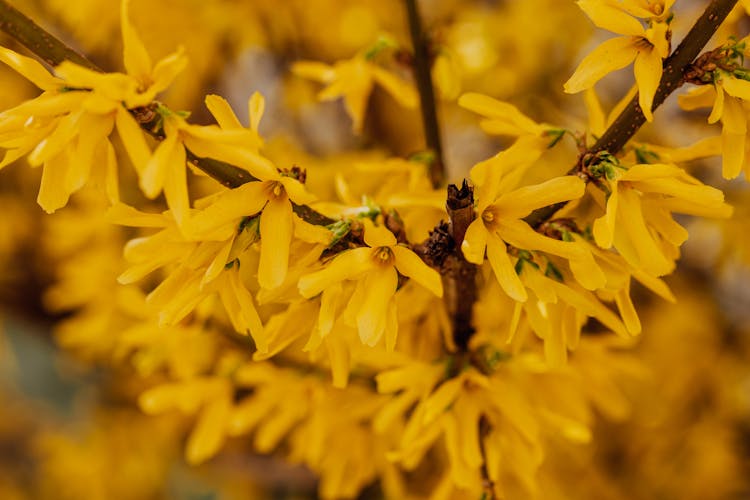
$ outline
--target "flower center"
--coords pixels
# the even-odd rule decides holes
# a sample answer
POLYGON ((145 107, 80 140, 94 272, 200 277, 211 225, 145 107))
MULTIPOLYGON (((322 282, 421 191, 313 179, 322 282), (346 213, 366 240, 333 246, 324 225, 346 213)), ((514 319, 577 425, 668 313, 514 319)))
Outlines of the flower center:
POLYGON ((393 264, 394 257, 393 253, 389 247, 384 246, 382 247, 377 247, 373 249, 372 256, 375 262, 379 265, 385 266, 393 264))
POLYGON ((654 44, 645 37, 641 36, 638 36, 634 43, 635 48, 639 49, 640 50, 651 50, 654 46, 654 44))
POLYGON ((483 221, 486 226, 491 228, 496 224, 498 217, 490 207, 489 207, 483 211, 481 217, 483 221))
POLYGON ((268 197, 276 199, 280 198, 286 194, 285 189, 282 183, 278 181, 271 181, 268 186, 268 197))

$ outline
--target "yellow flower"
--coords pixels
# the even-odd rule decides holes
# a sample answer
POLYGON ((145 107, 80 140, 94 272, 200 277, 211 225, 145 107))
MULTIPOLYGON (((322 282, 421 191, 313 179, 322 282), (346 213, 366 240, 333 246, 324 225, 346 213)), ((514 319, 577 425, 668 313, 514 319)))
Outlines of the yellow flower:
POLYGON ((286 278, 289 260, 289 251, 295 227, 306 223, 294 215, 292 202, 299 204, 306 204, 314 201, 315 197, 306 191, 304 187, 297 179, 276 171, 263 177, 267 180, 249 182, 239 187, 219 194, 211 204, 191 217, 184 229, 192 238, 205 238, 222 228, 229 230, 236 228, 242 218, 260 213, 260 260, 258 270, 258 281, 262 288, 271 289, 280 286, 286 278))
POLYGON ((184 381, 163 384, 150 389, 140 395, 139 404, 142 410, 149 415, 159 414, 175 408, 187 414, 199 414, 186 444, 185 457, 190 464, 198 464, 210 458, 218 452, 226 439, 228 422, 233 408, 232 398, 234 391, 231 381, 226 377, 220 376, 194 377, 184 381))
POLYGON ((662 0, 651 2, 635 0, 627 1, 605 0, 579 0, 578 4, 597 26, 622 35, 604 42, 587 55, 564 86, 565 93, 576 93, 590 88, 605 75, 628 65, 635 60, 634 71, 639 94, 639 104, 647 121, 653 121, 652 103, 662 75, 662 60, 669 55, 669 27, 665 19, 674 0, 662 0), (649 27, 645 29, 638 18, 648 19, 649 27))
POLYGON ((159 268, 175 264, 176 266, 168 275, 147 297, 147 302, 159 310, 159 323, 164 326, 176 324, 186 317, 205 299, 214 294, 218 294, 233 327, 239 334, 251 334, 259 351, 268 350, 268 342, 251 294, 241 279, 239 272, 242 254, 255 239, 250 228, 233 229, 223 233, 224 238, 217 241, 194 241, 186 239, 170 214, 147 214, 118 203, 109 210, 108 217, 112 222, 127 226, 160 228, 160 231, 151 236, 133 239, 125 247, 125 258, 132 266, 117 278, 123 284, 136 282, 159 268))
POLYGON ((411 250, 403 246, 398 245, 395 236, 383 226, 376 226, 368 219, 364 219, 365 228, 364 239, 368 246, 345 251, 341 253, 323 269, 302 277, 299 282, 300 293, 307 298, 313 297, 335 284, 347 280, 357 279, 357 285, 347 307, 354 314, 361 341, 373 347, 385 333, 387 349, 393 349, 396 340, 397 326, 394 296, 396 292, 398 280, 398 272, 412 279, 441 298, 443 291, 440 275, 434 270, 430 268, 411 250))
POLYGON ((486 133, 494 135, 506 135, 519 137, 528 135, 540 137, 552 127, 537 123, 519 111, 516 107, 511 104, 497 100, 488 96, 476 93, 466 93, 459 98, 458 104, 463 107, 487 118, 480 122, 480 126, 486 133))
MULTIPOLYGON (((483 177, 477 193, 477 219, 472 222, 467 230, 461 250, 468 261, 480 265, 484 262, 485 252, 495 275, 505 292, 514 299, 522 302, 526 300, 527 293, 512 264, 506 246, 506 242, 518 249, 539 250, 571 260, 582 260, 591 256, 574 243, 560 241, 541 235, 521 219, 537 208, 579 198, 584 194, 585 184, 579 177, 569 176, 552 179, 541 184, 524 187, 503 193, 503 188, 500 168, 482 170, 483 177)), ((474 170, 471 178, 477 182, 474 170)))
POLYGON ((55 69, 57 78, 50 75, 41 64, 0 46, 0 59, 45 91, 41 96, 3 113, 0 118, 0 146, 9 150, 0 164, 0 168, 28 153, 31 166, 44 165, 38 201, 44 210, 52 212, 66 204, 70 194, 81 188, 90 178, 92 164, 103 164, 106 171, 106 189, 112 203, 118 201, 117 182, 117 166, 114 151, 108 139, 115 125, 134 166, 140 173, 148 161, 150 154, 141 130, 128 110, 151 103, 156 96, 168 87, 176 76, 187 64, 181 50, 152 66, 148 54, 129 22, 128 15, 129 1, 122 1, 121 8, 125 66, 129 73, 99 73, 66 61, 55 69))
POLYGON ((593 232, 597 244, 604 249, 614 246, 630 265, 653 276, 660 276, 673 271, 678 248, 687 238, 687 232, 672 219, 671 212, 676 212, 707 217, 729 217, 733 209, 724 202, 723 193, 717 189, 704 185, 676 166, 667 164, 639 164, 631 167, 627 170, 613 169, 611 178, 606 179, 610 189, 606 205, 606 214, 594 221, 593 232))
POLYGON ((217 96, 208 96, 205 102, 218 121, 220 125, 200 126, 189 124, 183 117, 164 108, 159 108, 158 112, 162 114, 165 139, 159 144, 141 173, 140 186, 146 196, 153 199, 163 191, 168 205, 172 210, 179 225, 184 226, 190 206, 187 189, 186 166, 186 148, 196 156, 213 158, 242 168, 258 179, 277 179, 278 172, 270 161, 258 154, 258 150, 262 143, 257 133, 257 125, 262 115, 263 105, 263 97, 254 94, 250 99, 251 129, 242 128, 233 112, 225 101, 217 96))
POLYGON ((714 123, 720 119, 722 123, 722 176, 727 179, 736 178, 743 169, 748 170, 746 158, 748 145, 746 141, 747 131, 747 111, 744 104, 750 97, 750 82, 725 75, 721 71, 714 73, 721 76, 711 86, 707 85, 696 88, 689 93, 678 97, 680 106, 686 110, 712 106, 712 110, 708 119, 708 123, 714 123))
POLYGON ((412 86, 378 65, 369 58, 366 52, 360 52, 354 58, 336 62, 333 66, 318 62, 310 61, 300 61, 293 64, 292 71, 299 76, 317 81, 328 85, 317 97, 324 101, 343 97, 347 112, 353 121, 353 128, 356 133, 361 133, 367 105, 374 83, 378 83, 382 87, 403 106, 411 109, 417 106, 418 98, 417 94, 412 86))

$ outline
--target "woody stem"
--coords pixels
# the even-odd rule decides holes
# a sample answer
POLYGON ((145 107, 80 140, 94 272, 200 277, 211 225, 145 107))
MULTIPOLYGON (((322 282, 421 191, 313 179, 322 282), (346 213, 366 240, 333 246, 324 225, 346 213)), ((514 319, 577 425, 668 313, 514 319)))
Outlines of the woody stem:
POLYGON ((405 0, 407 10, 410 34, 414 53, 414 73, 420 97, 420 105, 423 127, 427 149, 431 151, 434 156, 430 164, 430 177, 434 188, 440 187, 445 177, 440 130, 437 113, 434 88, 431 73, 431 63, 429 38, 422 27, 417 0, 405 0))
MULTIPOLYGON (((663 63, 663 74, 653 101, 652 111, 661 105, 671 93, 685 83, 685 73, 736 4, 738 0, 712 0, 679 45, 663 63)), ((638 101, 638 94, 636 94, 621 113, 591 148, 581 154, 580 158, 588 157, 597 152, 606 150, 613 154, 618 153, 640 128, 646 120, 638 101)), ((566 203, 559 203, 537 209, 524 219, 531 227, 537 227, 553 217, 566 203)), ((575 174, 580 170, 577 163, 568 173, 575 174)))

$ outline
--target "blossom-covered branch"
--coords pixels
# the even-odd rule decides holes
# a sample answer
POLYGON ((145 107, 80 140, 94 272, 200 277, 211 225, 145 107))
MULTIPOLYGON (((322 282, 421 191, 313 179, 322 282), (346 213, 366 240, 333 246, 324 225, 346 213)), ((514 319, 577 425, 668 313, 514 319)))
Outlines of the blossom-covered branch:
MULTIPOLYGON (((737 3, 737 0, 712 0, 679 45, 664 62, 662 77, 653 99, 652 111, 662 104, 668 96, 685 82, 685 74, 702 49, 737 3)), ((568 173, 575 174, 581 171, 581 162, 601 151, 607 151, 611 154, 617 154, 622 148, 636 133, 645 122, 646 118, 639 104, 639 95, 635 95, 626 107, 593 146, 579 156, 579 161, 568 173)), ((524 220, 533 227, 537 227, 553 217, 568 202, 562 202, 535 210, 524 220)))
MULTIPOLYGON (((29 50, 50 65, 57 66, 68 61, 101 74, 102 69, 49 33, 9 4, 6 0, 0 0, 0 29, 12 36, 29 50)), ((186 148, 186 158, 191 163, 226 187, 235 188, 249 182, 258 180, 246 170, 229 163, 206 157, 202 157, 186 148)), ((160 140, 165 138, 164 131, 156 127, 161 117, 153 110, 158 106, 154 103, 134 109, 132 113, 137 121, 145 131, 160 140)), ((311 224, 322 225, 332 224, 334 220, 314 210, 308 206, 294 203, 293 207, 296 214, 311 224)))

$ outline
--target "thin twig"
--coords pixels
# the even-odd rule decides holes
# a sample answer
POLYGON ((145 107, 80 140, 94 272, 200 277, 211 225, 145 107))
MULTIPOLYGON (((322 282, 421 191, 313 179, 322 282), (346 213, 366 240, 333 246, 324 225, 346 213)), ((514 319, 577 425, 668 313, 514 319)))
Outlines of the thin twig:
MULTIPOLYGON (((712 0, 679 45, 664 62, 664 68, 661 80, 653 101, 652 110, 654 110, 664 102, 667 97, 685 82, 685 73, 736 4, 738 0, 712 0)), ((626 107, 594 145, 578 158, 588 157, 600 151, 606 150, 612 154, 618 153, 646 121, 638 102, 638 94, 636 94, 626 107)), ((524 220, 533 227, 537 227, 553 217, 556 212, 566 205, 566 203, 558 203, 534 211, 524 220)), ((568 173, 575 174, 580 170, 578 162, 568 173)))
POLYGON ((59 40, 39 26, 4 0, 0 0, 0 29, 14 38, 20 43, 51 66, 56 66, 66 60, 96 71, 100 71, 95 64, 59 40))
POLYGON ((443 156, 439 124, 437 114, 434 88, 431 75, 431 60, 429 46, 429 39, 423 29, 417 4, 417 0, 405 0, 407 10, 410 32, 414 53, 414 72, 420 98, 420 106, 426 145, 434 156, 430 165, 430 177, 434 188, 441 186, 445 176, 443 156))

